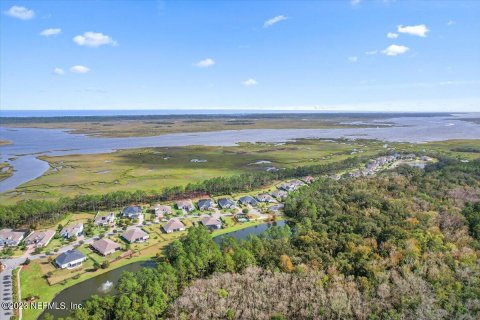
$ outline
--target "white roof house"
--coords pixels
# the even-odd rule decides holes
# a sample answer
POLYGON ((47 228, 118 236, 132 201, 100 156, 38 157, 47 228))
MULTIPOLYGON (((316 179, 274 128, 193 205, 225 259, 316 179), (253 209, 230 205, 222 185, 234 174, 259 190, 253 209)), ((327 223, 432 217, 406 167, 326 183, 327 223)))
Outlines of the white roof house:
POLYGON ((74 223, 66 226, 61 230, 60 235, 65 238, 70 238, 74 236, 77 237, 82 234, 83 230, 83 223, 77 222, 79 223, 74 223))
POLYGON ((26 237, 24 241, 26 245, 34 245, 39 248, 47 246, 48 244, 54 236, 56 232, 53 230, 47 230, 43 231, 35 231, 26 237))
POLYGON ((24 236, 25 233, 20 231, 15 231, 11 229, 1 229, 0 232, 0 246, 18 246, 21 241, 23 240, 24 236))

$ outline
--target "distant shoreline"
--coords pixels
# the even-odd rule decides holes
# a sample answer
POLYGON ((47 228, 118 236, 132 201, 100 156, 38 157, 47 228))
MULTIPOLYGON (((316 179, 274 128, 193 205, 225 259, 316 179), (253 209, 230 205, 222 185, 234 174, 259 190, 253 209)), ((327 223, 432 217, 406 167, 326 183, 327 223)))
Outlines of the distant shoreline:
POLYGON ((307 116, 317 118, 338 118, 342 117, 369 118, 416 117, 449 116, 456 114, 471 114, 471 112, 364 112, 342 111, 300 110, 236 110, 222 109, 200 110, 184 110, 178 109, 176 110, 0 110, 0 117, 2 124, 16 123, 21 122, 31 122, 36 120, 45 119, 52 122, 61 121, 90 121, 113 120, 146 120, 176 118, 222 118, 226 117, 257 118, 272 118, 295 117, 307 116))

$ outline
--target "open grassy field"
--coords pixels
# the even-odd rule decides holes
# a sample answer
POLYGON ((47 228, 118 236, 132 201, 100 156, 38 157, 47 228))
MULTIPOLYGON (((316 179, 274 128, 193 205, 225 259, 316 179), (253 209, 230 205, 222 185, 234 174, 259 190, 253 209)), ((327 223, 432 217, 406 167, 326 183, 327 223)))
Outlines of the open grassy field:
POLYGON ((40 157, 50 163, 51 169, 41 177, 22 185, 14 191, 2 194, 0 198, 4 203, 11 203, 24 199, 56 199, 62 196, 71 196, 79 194, 96 194, 122 190, 149 190, 159 191, 166 187, 182 185, 220 176, 228 176, 250 171, 265 171, 267 167, 285 168, 331 162, 358 155, 373 154, 383 149, 383 143, 375 141, 365 142, 318 140, 300 140, 283 144, 247 143, 232 147, 219 147, 201 146, 156 148, 123 150, 108 154, 78 155, 55 157, 40 157), (207 162, 191 162, 195 159, 207 162))
POLYGON ((5 118, 2 125, 12 127, 25 127, 67 129, 75 133, 80 133, 93 136, 116 137, 151 136, 183 132, 200 132, 224 130, 259 129, 309 129, 384 126, 392 125, 386 121, 367 124, 372 119, 385 119, 395 115, 377 114, 299 114, 255 114, 233 115, 212 115, 142 116, 82 117, 34 118, 5 118), (356 124, 348 124, 351 122, 360 122, 356 124))

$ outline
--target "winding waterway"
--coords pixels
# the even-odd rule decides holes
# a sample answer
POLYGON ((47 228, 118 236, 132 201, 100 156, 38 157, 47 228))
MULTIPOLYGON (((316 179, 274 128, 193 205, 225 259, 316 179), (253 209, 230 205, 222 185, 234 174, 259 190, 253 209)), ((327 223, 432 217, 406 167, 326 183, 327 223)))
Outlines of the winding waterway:
MULTIPOLYGON (((231 146, 241 142, 282 142, 302 138, 324 138, 328 139, 343 138, 365 138, 378 139, 386 141, 419 143, 431 141, 439 141, 453 139, 480 139, 480 125, 470 121, 463 121, 459 118, 478 117, 478 114, 463 114, 456 117, 449 116, 421 117, 401 117, 381 120, 393 123, 391 127, 386 127, 322 129, 254 129, 191 133, 178 133, 159 136, 119 138, 92 137, 82 134, 72 134, 66 130, 30 128, 12 128, 0 127, 0 139, 12 141, 9 145, 0 146, 0 161, 9 163, 14 169, 12 176, 0 182, 0 193, 12 190, 24 183, 37 178, 49 169, 48 163, 38 159, 38 155, 46 155, 55 156, 77 154, 109 153, 121 149, 127 149, 147 147, 164 147, 198 145, 221 146, 231 146)), ((374 120, 371 125, 376 125, 374 120)))

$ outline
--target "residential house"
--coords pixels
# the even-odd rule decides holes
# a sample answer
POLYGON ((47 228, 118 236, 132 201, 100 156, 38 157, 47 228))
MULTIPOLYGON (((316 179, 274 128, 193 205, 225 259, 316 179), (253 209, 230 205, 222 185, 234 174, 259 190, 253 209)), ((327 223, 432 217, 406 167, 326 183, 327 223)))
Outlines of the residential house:
POLYGON ((209 210, 213 208, 214 207, 214 203, 212 199, 208 198, 209 199, 202 199, 197 202, 199 210, 203 211, 205 210, 209 210))
POLYGON ((171 218, 163 227, 164 231, 167 233, 171 233, 177 231, 184 231, 185 229, 185 225, 177 218, 171 218))
POLYGON ((131 219, 138 219, 143 215, 142 210, 143 209, 139 206, 128 206, 122 210, 122 216, 131 219))
POLYGON ((222 198, 217 201, 219 205, 222 209, 227 209, 234 208, 236 204, 235 203, 233 200, 226 198, 222 198))
POLYGON ((150 212, 155 214, 156 216, 161 214, 164 215, 168 214, 172 214, 172 210, 171 206, 166 205, 156 204, 154 207, 150 208, 150 212))
POLYGON ((91 247, 100 254, 104 256, 106 256, 120 249, 121 247, 119 244, 109 239, 105 238, 92 242, 91 247))
POLYGON ((77 250, 69 250, 61 254, 56 258, 55 262, 57 266, 63 269, 67 268, 69 269, 81 266, 82 264, 87 258, 84 254, 77 250))
POLYGON ((276 201, 271 195, 264 193, 266 194, 260 194, 256 197, 259 202, 263 202, 267 203, 276 202, 276 201))
POLYGON ((247 205, 256 206, 258 203, 256 199, 251 196, 244 196, 239 199, 239 203, 242 205, 247 205))
POLYGON ((271 194, 273 197, 280 201, 282 201, 287 198, 288 194, 286 191, 282 190, 275 190, 277 191, 273 191, 271 194))
POLYGON ((188 213, 196 209, 195 208, 195 207, 190 199, 185 199, 187 200, 178 200, 176 203, 177 208, 184 211, 186 213, 188 213))
POLYGON ((126 241, 130 243, 141 242, 146 242, 149 237, 149 235, 144 231, 138 228, 132 228, 125 231, 122 235, 122 236, 126 241))
POLYGON ((26 245, 33 245, 38 248, 44 247, 48 245, 48 244, 54 236, 56 232, 53 230, 46 230, 44 231, 35 231, 26 237, 24 241, 26 245))
POLYGON ((79 222, 75 223, 73 223, 64 227, 59 234, 63 237, 69 239, 67 238, 77 237, 81 235, 83 231, 84 228, 83 223, 79 222))
POLYGON ((206 216, 201 219, 201 224, 208 228, 210 230, 217 229, 221 229, 222 225, 221 219, 210 216, 206 216))
POLYGON ((25 232, 19 231, 15 231, 11 229, 1 229, 0 232, 0 246, 18 246, 23 239, 24 237, 25 232))
POLYGON ((102 226, 104 227, 109 226, 113 226, 114 224, 115 218, 115 214, 112 212, 108 213, 103 213, 105 214, 98 213, 94 220, 94 224, 98 226, 102 226))

